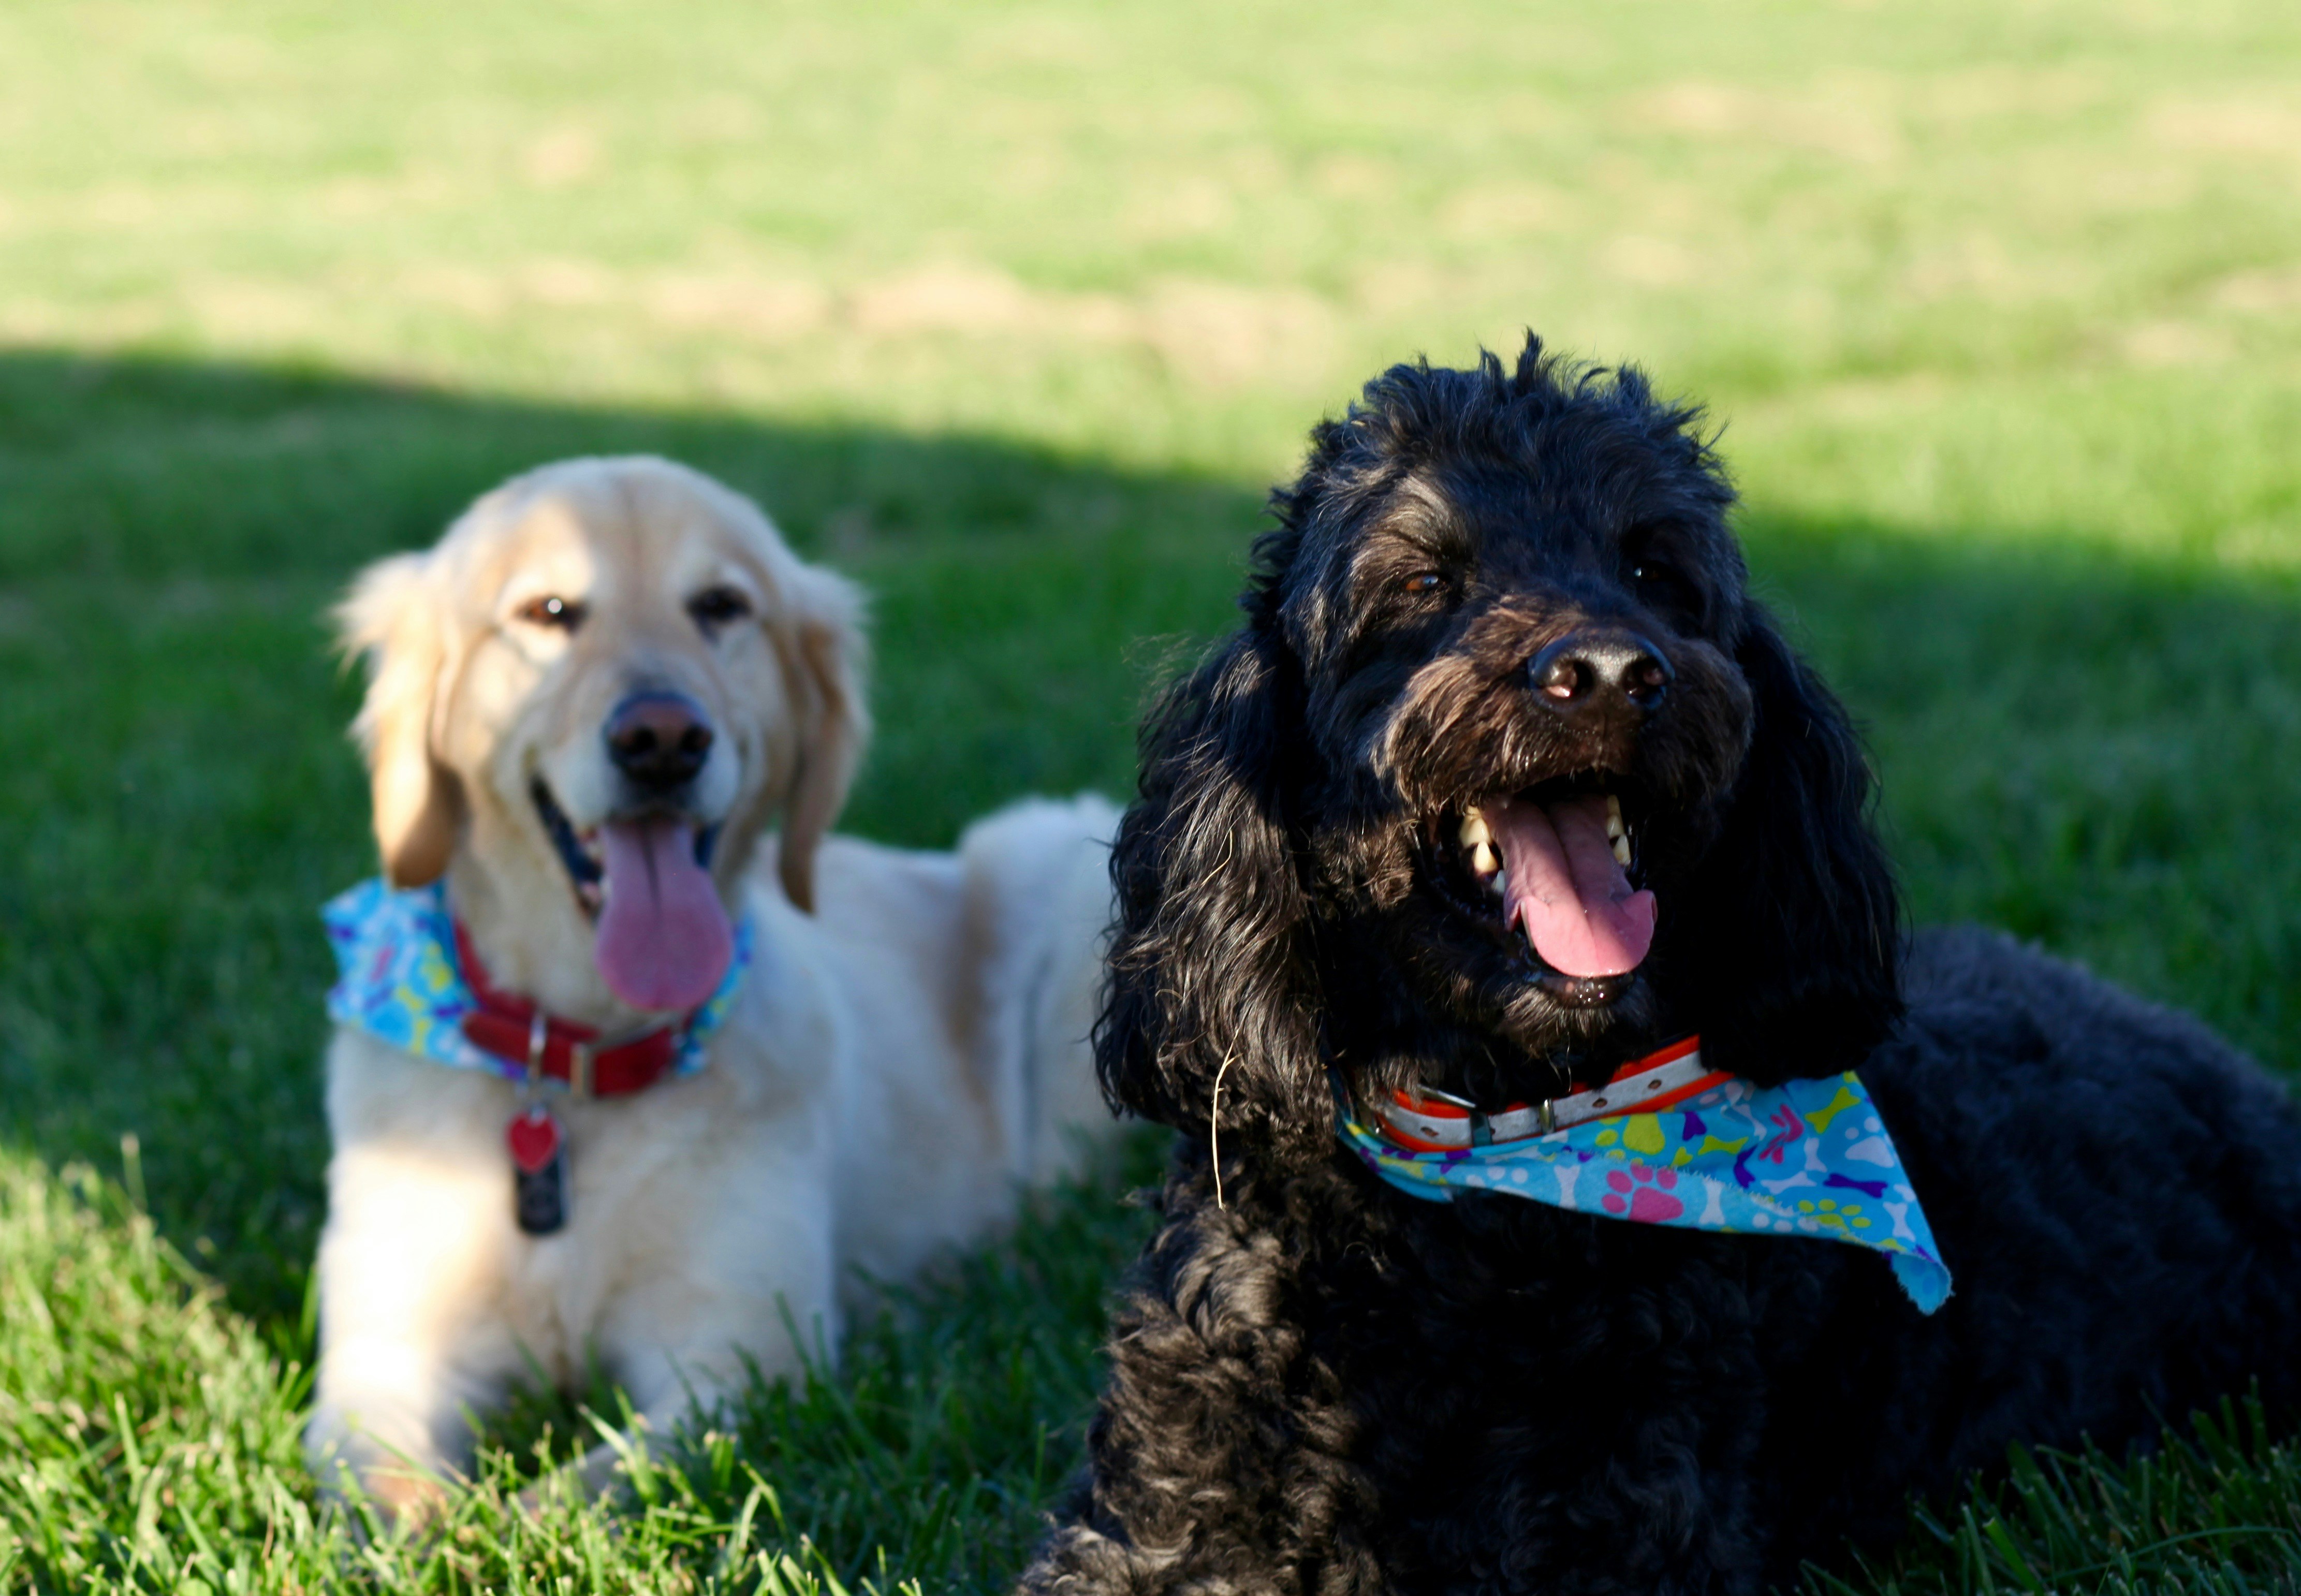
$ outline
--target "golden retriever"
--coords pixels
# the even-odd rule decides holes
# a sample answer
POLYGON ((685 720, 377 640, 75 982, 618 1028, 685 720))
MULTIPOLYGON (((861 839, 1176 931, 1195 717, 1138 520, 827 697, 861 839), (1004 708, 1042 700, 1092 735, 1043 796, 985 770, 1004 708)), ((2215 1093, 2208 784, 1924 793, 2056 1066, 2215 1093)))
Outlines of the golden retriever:
MULTIPOLYGON (((842 578, 798 560, 756 505, 704 475, 659 459, 568 460, 517 478, 473 505, 431 550, 388 557, 363 573, 339 613, 345 647, 366 656, 371 683, 355 729, 367 756, 385 882, 367 889, 370 917, 414 907, 448 925, 406 980, 365 988, 413 1031, 361 1017, 350 928, 327 1067, 330 1212, 318 1258, 321 1354, 307 1451, 324 1481, 346 1468, 394 1511, 424 1500, 470 1451, 468 1420, 531 1367, 572 1386, 597 1358, 655 1426, 723 1398, 752 1361, 770 1378, 798 1367, 805 1341, 832 1346, 862 1279, 895 1280, 1009 1217, 1020 1185, 1063 1171, 1109 1125, 1085 1049, 1109 904, 1106 848, 1117 815, 1102 799, 1023 803, 974 826, 953 853, 907 852, 829 836, 867 737, 859 597, 842 578), (508 1040, 470 1016, 476 992, 511 1015, 508 1040), (642 1054, 659 1077, 607 1066, 642 1054)), ((358 959, 406 953, 405 915, 358 959)))

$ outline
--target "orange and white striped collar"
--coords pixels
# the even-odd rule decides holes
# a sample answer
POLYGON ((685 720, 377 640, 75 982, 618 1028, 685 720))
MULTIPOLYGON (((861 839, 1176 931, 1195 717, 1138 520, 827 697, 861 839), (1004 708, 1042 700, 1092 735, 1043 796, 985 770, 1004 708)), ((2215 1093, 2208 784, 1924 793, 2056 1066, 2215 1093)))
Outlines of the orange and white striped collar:
POLYGON ((1528 1103, 1514 1103, 1489 1116, 1467 1101, 1426 1086, 1418 1093, 1397 1090, 1366 1104, 1388 1137, 1405 1148, 1422 1152, 1452 1151, 1525 1140, 1615 1115, 1659 1112, 1725 1081, 1728 1076, 1703 1065, 1698 1036, 1687 1036, 1622 1066, 1602 1085, 1565 1097, 1528 1103))

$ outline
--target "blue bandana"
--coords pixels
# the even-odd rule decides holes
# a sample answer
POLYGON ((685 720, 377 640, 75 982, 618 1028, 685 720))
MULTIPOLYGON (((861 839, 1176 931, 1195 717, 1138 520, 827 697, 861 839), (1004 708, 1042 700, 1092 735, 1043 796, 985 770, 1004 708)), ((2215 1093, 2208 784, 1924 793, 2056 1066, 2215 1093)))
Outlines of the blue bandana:
MULTIPOLYGON (((498 1057, 471 1042, 461 1027, 464 1015, 479 1007, 456 957, 454 931, 442 884, 399 890, 372 878, 326 903, 321 914, 339 968, 339 980, 328 994, 327 1013, 338 1024, 356 1026, 400 1049, 445 1065, 477 1069, 519 1080, 524 1073, 520 1062, 498 1057)), ((704 1065, 706 1041, 727 1015, 752 954, 752 925, 747 915, 733 927, 733 955, 724 979, 683 1029, 675 1074, 692 1074, 704 1065)))
POLYGON ((1816 1237, 1885 1252, 1898 1283, 1922 1313, 1932 1314, 1950 1294, 1951 1280, 1890 1136, 1858 1076, 1851 1074, 1762 1089, 1731 1075, 1661 1112, 1618 1114, 1516 1141, 1427 1153, 1408 1149, 1377 1133, 1375 1121, 1338 1088, 1340 1137, 1387 1183, 1418 1199, 1449 1202, 1458 1189, 1498 1191, 1567 1209, 1631 1221, 1727 1233, 1816 1237))

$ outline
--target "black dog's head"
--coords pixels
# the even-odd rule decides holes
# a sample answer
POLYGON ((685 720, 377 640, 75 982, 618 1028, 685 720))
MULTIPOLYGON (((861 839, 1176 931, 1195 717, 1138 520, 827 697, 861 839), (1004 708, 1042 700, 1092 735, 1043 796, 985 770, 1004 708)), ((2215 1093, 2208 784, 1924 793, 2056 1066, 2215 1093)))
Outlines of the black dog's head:
POLYGON ((1372 382, 1345 418, 1319 426, 1301 479, 1273 497, 1279 525, 1259 542, 1244 627, 1167 695, 1144 730, 1142 798, 1125 821, 1114 862, 1120 916, 1097 1054, 1107 1092, 1143 1116, 1196 1130, 1218 1122, 1272 1151, 1324 1149, 1331 1134, 1330 1065, 1376 1085, 1442 1084, 1486 1104, 1556 1094, 1683 1032, 1700 1031, 1709 1063, 1766 1082, 1854 1065, 1897 1014, 1898 910, 1894 880, 1868 821, 1869 775, 1844 713, 1746 594, 1744 562, 1724 520, 1734 496, 1690 409, 1660 402, 1634 369, 1606 374, 1546 357, 1532 338, 1511 372, 1490 354, 1474 372, 1397 366, 1372 382))

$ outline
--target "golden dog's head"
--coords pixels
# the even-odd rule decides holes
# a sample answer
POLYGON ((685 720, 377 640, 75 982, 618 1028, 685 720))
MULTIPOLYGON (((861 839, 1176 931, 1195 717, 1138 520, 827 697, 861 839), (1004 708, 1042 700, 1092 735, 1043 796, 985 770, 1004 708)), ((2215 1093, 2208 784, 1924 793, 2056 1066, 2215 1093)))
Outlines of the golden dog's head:
POLYGON ((858 596, 844 580, 798 560, 755 504, 699 472, 658 459, 563 461, 520 476, 476 502, 430 551, 388 557, 363 572, 338 614, 345 647, 367 656, 371 685, 355 727, 372 770, 374 823, 386 873, 396 885, 422 885, 448 872, 456 910, 480 933, 497 976, 572 1013, 598 1006, 591 974, 621 1006, 648 1011, 691 1007, 715 987, 731 955, 728 912, 761 832, 780 815, 779 878, 793 904, 812 910, 814 853, 842 804, 866 736, 858 596))

